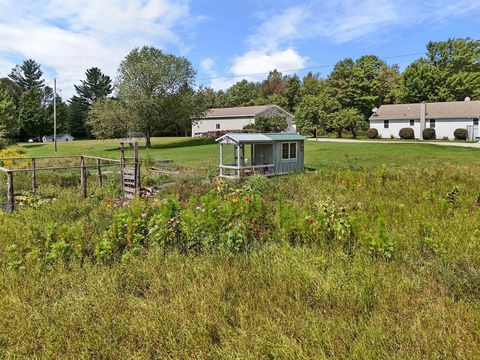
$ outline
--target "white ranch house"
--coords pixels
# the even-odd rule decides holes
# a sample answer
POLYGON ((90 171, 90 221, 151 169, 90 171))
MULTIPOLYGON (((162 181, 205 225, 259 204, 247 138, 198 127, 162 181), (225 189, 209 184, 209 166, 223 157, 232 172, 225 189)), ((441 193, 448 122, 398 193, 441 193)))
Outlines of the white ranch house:
POLYGON ((286 119, 288 124, 288 133, 296 133, 296 129, 294 123, 294 116, 276 105, 265 105, 261 106, 253 106, 222 108, 214 108, 207 111, 203 117, 192 119, 192 137, 202 136, 204 134, 215 132, 235 132, 242 131, 244 126, 255 123, 256 119, 260 117, 282 117, 286 119))
POLYGON ((370 127, 377 129, 380 137, 389 139, 392 135, 398 139, 400 129, 409 127, 414 129, 415 138, 421 139, 423 129, 428 128, 434 128, 436 132, 436 138, 441 139, 445 138, 454 139, 454 131, 459 128, 467 129, 470 140, 474 140, 479 136, 478 129, 480 114, 480 101, 471 101, 467 99, 465 101, 401 104, 383 105, 376 109, 370 118, 370 127))

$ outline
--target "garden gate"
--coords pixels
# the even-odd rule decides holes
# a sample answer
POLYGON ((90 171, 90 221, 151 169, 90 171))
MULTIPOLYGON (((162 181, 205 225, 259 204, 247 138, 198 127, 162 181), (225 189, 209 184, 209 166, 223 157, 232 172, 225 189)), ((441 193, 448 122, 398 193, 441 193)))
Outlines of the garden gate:
POLYGON ((138 194, 140 190, 140 165, 138 153, 138 142, 128 142, 130 148, 133 148, 133 157, 125 157, 125 143, 121 141, 120 145, 120 149, 121 155, 120 159, 121 175, 121 187, 125 197, 131 198, 138 194), (131 166, 127 166, 127 160, 133 160, 133 164, 131 166))

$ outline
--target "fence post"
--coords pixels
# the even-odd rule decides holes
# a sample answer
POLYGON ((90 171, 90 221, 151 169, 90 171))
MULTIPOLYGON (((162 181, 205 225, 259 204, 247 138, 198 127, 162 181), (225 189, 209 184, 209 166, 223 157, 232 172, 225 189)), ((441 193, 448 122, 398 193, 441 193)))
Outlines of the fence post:
POLYGON ((80 173, 82 193, 82 197, 84 200, 87 196, 87 180, 86 175, 85 160, 83 156, 80 156, 80 164, 81 168, 80 169, 80 173))
POLYGON ((120 155, 121 153, 120 160, 120 167, 121 185, 121 191, 124 192, 124 177, 125 159, 124 144, 122 141, 120 144, 120 155))
POLYGON ((97 157, 96 162, 98 175, 98 179, 99 187, 102 187, 103 183, 101 167, 100 164, 101 160, 98 158, 97 157))
POLYGON ((134 142, 133 146, 134 150, 134 158, 135 182, 135 186, 136 192, 139 192, 140 188, 140 167, 138 149, 138 142, 134 142))
POLYGON ((36 162, 35 158, 32 158, 32 174, 31 185, 31 189, 32 193, 35 193, 36 191, 36 172, 35 170, 36 166, 36 162))
POLYGON ((7 173, 7 204, 6 211, 9 213, 13 212, 14 208, 14 189, 13 176, 13 172, 9 171, 7 173))

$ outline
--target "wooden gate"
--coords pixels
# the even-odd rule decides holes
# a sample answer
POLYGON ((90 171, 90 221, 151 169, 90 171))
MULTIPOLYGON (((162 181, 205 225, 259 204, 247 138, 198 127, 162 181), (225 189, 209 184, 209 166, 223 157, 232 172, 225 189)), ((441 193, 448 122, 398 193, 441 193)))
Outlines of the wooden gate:
POLYGON ((120 145, 121 157, 120 159, 121 163, 121 183, 122 191, 125 197, 131 198, 138 194, 140 190, 140 165, 138 153, 138 142, 128 143, 133 149, 134 154, 133 158, 125 157, 125 143, 121 142, 120 145), (126 166, 126 160, 133 159, 133 165, 126 166))

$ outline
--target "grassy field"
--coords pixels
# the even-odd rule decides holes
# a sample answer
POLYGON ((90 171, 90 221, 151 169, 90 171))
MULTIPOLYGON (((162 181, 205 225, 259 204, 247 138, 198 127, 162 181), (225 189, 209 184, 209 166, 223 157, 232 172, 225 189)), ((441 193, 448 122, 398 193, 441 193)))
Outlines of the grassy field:
MULTIPOLYGON (((41 191, 58 192, 52 201, 33 200, 11 215, 0 213, 0 355, 5 358, 121 358, 306 359, 317 358, 402 359, 421 358, 478 359, 480 355, 480 155, 479 150, 416 144, 306 143, 306 165, 319 170, 268 179, 254 177, 245 182, 213 183, 199 178, 183 178, 153 197, 124 204, 118 197, 117 184, 112 180, 102 190, 90 186, 90 198, 83 202, 67 182, 41 191)), ((217 166, 218 146, 199 139, 155 139, 150 157, 174 159, 179 165, 199 170, 217 166)), ((86 153, 117 158, 116 141, 80 142, 60 145, 61 153, 86 153)), ((22 145, 28 153, 35 156, 52 154, 51 145, 22 145)))
MULTIPOLYGON (((314 169, 355 167, 372 168, 384 165, 396 167, 434 165, 442 163, 480 165, 480 149, 449 147, 426 144, 409 143, 393 144, 311 142, 307 141, 305 147, 305 165, 314 169)), ((219 158, 218 146, 212 139, 188 138, 152 138, 152 149, 141 147, 140 156, 144 157, 148 156, 153 158, 174 160, 178 165, 191 168, 212 167, 218 166, 219 158)), ((77 155, 81 154, 102 156, 112 158, 119 158, 119 140, 90 141, 86 140, 69 143, 60 143, 57 155, 77 155)), ((52 144, 20 144, 29 156, 55 155, 52 144)))

